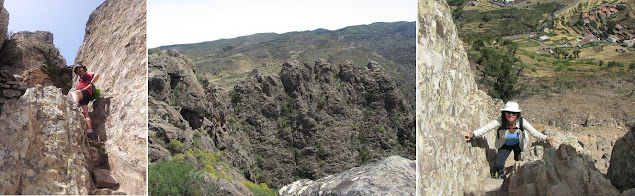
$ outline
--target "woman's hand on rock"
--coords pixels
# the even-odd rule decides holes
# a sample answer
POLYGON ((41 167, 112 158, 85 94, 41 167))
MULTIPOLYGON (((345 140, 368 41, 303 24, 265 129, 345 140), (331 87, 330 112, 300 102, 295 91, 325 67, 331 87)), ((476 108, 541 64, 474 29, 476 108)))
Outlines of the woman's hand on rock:
POLYGON ((474 135, 472 133, 462 132, 463 136, 467 139, 465 140, 468 141, 474 137, 474 135))
POLYGON ((557 144, 561 143, 560 142, 557 138, 551 137, 547 137, 546 140, 551 143, 555 142, 557 144))

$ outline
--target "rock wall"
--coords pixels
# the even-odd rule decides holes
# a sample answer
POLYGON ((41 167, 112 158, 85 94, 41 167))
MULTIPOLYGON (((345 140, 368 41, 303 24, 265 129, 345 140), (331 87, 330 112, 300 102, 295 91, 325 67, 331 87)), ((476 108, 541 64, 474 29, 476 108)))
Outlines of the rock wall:
MULTIPOLYGON (((579 151, 572 145, 565 144, 555 148, 544 148, 541 146, 535 146, 521 153, 522 160, 516 163, 509 178, 509 183, 507 189, 510 195, 620 195, 619 191, 611 185, 611 181, 605 178, 595 166, 592 159, 587 153, 583 153, 579 151)), ((581 149, 581 146, 576 147, 581 149)))
POLYGON ((635 188, 635 165, 632 163, 635 163, 635 151, 632 150, 635 146, 635 127, 631 127, 630 131, 621 138, 616 141, 612 153, 608 170, 607 176, 611 181, 612 184, 620 190, 622 191, 635 188))
POLYGON ((146 70, 147 59, 146 38, 146 0, 107 0, 91 14, 87 23, 85 37, 74 62, 87 66, 88 70, 101 74, 100 79, 94 84, 101 89, 102 97, 94 102, 92 106, 94 110, 91 114, 95 131, 107 140, 105 144, 110 168, 120 184, 119 190, 131 194, 147 194, 146 182, 147 158, 146 154, 147 142, 147 102, 148 98, 146 70))
POLYGON ((347 171, 331 175, 327 177, 314 181, 307 179, 296 181, 279 189, 279 195, 292 195, 299 196, 304 195, 308 196, 323 195, 415 195, 415 183, 414 179, 416 174, 415 170, 415 161, 406 159, 398 156, 392 156, 383 160, 367 165, 353 168, 347 171))
POLYGON ((85 123, 81 112, 68 97, 62 94, 60 89, 50 86, 44 87, 38 86, 34 88, 29 88, 19 100, 15 99, 8 100, 3 107, 3 112, 0 116, 0 134, 3 138, 0 142, 0 194, 24 194, 28 195, 45 194, 59 195, 66 194, 79 194, 86 195, 91 187, 91 176, 88 170, 90 157, 86 139, 83 133, 85 123))
MULTIPOLYGON (((417 164, 417 192, 421 195, 461 195, 479 190, 479 181, 489 177, 489 164, 486 155, 494 156, 493 141, 484 139, 466 143, 460 132, 471 132, 484 125, 499 115, 498 109, 503 107, 501 101, 491 99, 483 92, 478 90, 465 52, 461 41, 458 37, 456 27, 453 23, 451 12, 445 1, 441 0, 430 1, 418 0, 419 16, 417 40, 417 106, 416 110, 417 164)), ((492 138, 491 133, 484 138, 492 138)))
POLYGON ((2 112, 2 107, 4 103, 8 102, 8 100, 15 99, 19 99, 24 93, 26 89, 26 84, 23 83, 19 81, 8 71, 4 70, 0 70, 0 115, 2 112))
POLYGON ((2 45, 4 42, 8 32, 9 13, 8 12, 4 7, 4 0, 0 0, 0 47, 1 49, 2 45))

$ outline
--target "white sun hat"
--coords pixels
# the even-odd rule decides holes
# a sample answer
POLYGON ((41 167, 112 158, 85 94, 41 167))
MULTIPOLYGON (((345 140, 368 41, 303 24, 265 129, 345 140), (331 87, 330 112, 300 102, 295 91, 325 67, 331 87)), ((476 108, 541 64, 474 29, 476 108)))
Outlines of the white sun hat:
POLYGON ((520 110, 518 103, 514 102, 507 102, 504 109, 500 109, 500 111, 517 112, 522 112, 522 110, 520 110))

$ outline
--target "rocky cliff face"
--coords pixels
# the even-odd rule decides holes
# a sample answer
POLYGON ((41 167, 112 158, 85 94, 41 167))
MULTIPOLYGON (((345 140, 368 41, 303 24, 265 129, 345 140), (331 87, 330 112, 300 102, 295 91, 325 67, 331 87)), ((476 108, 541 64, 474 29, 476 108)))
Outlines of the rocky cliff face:
POLYGON ((392 156, 378 162, 355 168, 314 181, 307 179, 300 180, 285 186, 279 190, 279 195, 293 195, 297 196, 304 195, 310 196, 321 195, 415 195, 415 189, 415 161, 410 160, 397 156, 392 156))
POLYGON ((635 151, 631 150, 635 147, 635 127, 631 127, 630 131, 621 138, 616 141, 612 151, 612 155, 610 161, 610 165, 608 169, 607 177, 610 179, 612 184, 620 190, 622 191, 635 188, 635 165, 633 164, 635 161, 635 151))
POLYGON ((461 131, 470 132, 485 124, 497 116, 499 107, 502 107, 502 102, 493 100, 482 91, 478 90, 464 50, 451 17, 450 10, 444 0, 425 1, 419 0, 419 22, 417 40, 417 110, 417 169, 418 173, 417 184, 419 194, 460 195, 479 190, 479 181, 489 176, 489 164, 485 155, 494 156, 493 141, 482 140, 466 143, 461 131))
POLYGON ((350 63, 336 67, 322 60, 317 61, 314 65, 291 62, 285 63, 279 75, 263 75, 256 71, 251 72, 245 81, 240 82, 228 93, 203 79, 197 78, 186 58, 174 51, 163 51, 149 55, 150 112, 150 156, 152 160, 164 160, 179 152, 168 146, 175 140, 182 144, 184 149, 193 148, 204 149, 210 152, 221 152, 237 168, 242 171, 244 178, 260 183, 264 182, 273 187, 279 187, 298 178, 315 179, 392 155, 414 158, 413 117, 407 102, 396 88, 394 81, 378 65, 372 64, 367 68, 350 63))
POLYGON ((91 187, 91 178, 89 170, 91 161, 86 138, 83 133, 84 125, 83 117, 79 108, 75 107, 70 99, 61 93, 61 89, 50 86, 44 87, 38 86, 30 89, 18 100, 12 99, 6 102, 3 107, 3 112, 0 117, 0 134, 4 136, 0 143, 0 194, 26 194, 30 195, 41 194, 51 194, 55 195, 68 194, 87 194, 91 187))
POLYGON ((413 125, 414 119, 406 101, 397 90, 394 81, 385 72, 372 70, 355 66, 352 62, 336 67, 322 60, 317 60, 314 65, 302 64, 294 61, 283 64, 279 76, 262 75, 255 71, 251 73, 246 80, 237 84, 231 94, 234 113, 228 118, 234 118, 240 130, 246 134, 253 149, 251 156, 255 157, 256 164, 250 168, 252 177, 258 182, 265 182, 277 187, 292 181, 294 177, 315 179, 391 155, 399 155, 413 159, 414 151, 413 125))
POLYGON ((3 3, 4 5, 4 0, 0 0, 0 47, 1 49, 2 45, 4 42, 8 32, 7 33, 8 29, 9 15, 8 11, 4 8, 3 3))
POLYGON ((120 185, 119 190, 131 194, 146 194, 146 166, 147 160, 146 153, 147 139, 146 124, 147 104, 146 53, 146 0, 107 0, 91 14, 87 23, 85 38, 78 52, 75 62, 87 66, 88 70, 102 75, 96 85, 101 89, 102 97, 93 103, 92 108, 93 127, 101 137, 106 139, 105 148, 108 153, 109 166, 120 185))

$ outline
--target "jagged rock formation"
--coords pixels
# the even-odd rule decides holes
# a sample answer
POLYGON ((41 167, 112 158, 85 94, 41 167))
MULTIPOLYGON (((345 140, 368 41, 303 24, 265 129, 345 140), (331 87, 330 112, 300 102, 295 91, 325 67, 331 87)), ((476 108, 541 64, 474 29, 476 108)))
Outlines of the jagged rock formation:
POLYGON ((3 107, 3 112, 0 117, 0 134, 4 136, 0 143, 0 194, 26 194, 30 195, 41 194, 87 194, 91 187, 90 160, 89 149, 83 132, 85 128, 82 114, 78 108, 73 106, 72 101, 62 94, 60 89, 50 86, 44 87, 38 86, 34 88, 29 88, 19 100, 13 99, 7 101, 3 107))
POLYGON ((493 149, 493 141, 482 140, 478 142, 466 143, 460 131, 470 132, 485 124, 499 115, 498 108, 502 108, 502 101, 493 100, 477 88, 467 57, 457 33, 456 28, 452 21, 450 10, 445 1, 427 1, 419 0, 419 22, 417 40, 418 47, 417 56, 417 126, 417 157, 418 171, 417 186, 420 194, 449 195, 460 195, 481 190, 479 181, 489 177, 489 164, 486 154, 491 157, 496 153, 493 149))
POLYGON ((4 0, 0 0, 0 48, 1 48, 4 42, 8 32, 9 13, 8 12, 4 7, 4 0))
POLYGON ((162 51, 150 55, 149 61, 150 113, 150 159, 155 160, 164 160, 175 154, 168 144, 176 139, 185 149, 192 148, 204 149, 209 152, 223 152, 224 157, 243 173, 244 178, 276 188, 293 181, 294 177, 315 179, 392 155, 414 158, 413 118, 407 102, 396 88, 394 81, 382 69, 370 70, 349 63, 335 67, 322 60, 317 61, 313 66, 296 62, 285 63, 279 75, 263 75, 255 71, 228 93, 206 80, 197 78, 186 58, 174 51, 162 51))
MULTIPOLYGON (((169 150, 182 152, 186 149, 198 148, 210 153, 218 152, 219 148, 231 153, 223 153, 231 161, 233 165, 246 168, 254 162, 247 154, 251 149, 244 133, 237 131, 230 131, 228 127, 221 127, 225 122, 225 115, 229 110, 228 106, 230 102, 227 95, 224 91, 205 81, 201 84, 194 73, 192 64, 186 61, 186 57, 173 50, 149 54, 149 99, 148 103, 150 111, 148 121, 149 141, 148 154, 151 162, 171 159, 173 153, 169 150), (170 142, 174 144, 176 140, 183 145, 182 149, 178 150, 169 147, 170 142)), ((231 177, 231 181, 223 178, 213 177, 209 174, 205 174, 203 184, 218 186, 221 192, 231 195, 248 195, 252 193, 241 182, 246 180, 241 173, 226 171, 222 165, 210 165, 218 170, 223 169, 223 174, 231 177)))
POLYGON ((635 146, 635 127, 631 127, 630 131, 621 138, 616 141, 612 153, 608 170, 607 176, 615 187, 622 191, 635 188, 635 165, 633 164, 635 161, 635 151, 632 150, 635 146))
POLYGON ((57 49, 53 44, 53 33, 42 31, 31 32, 23 31, 13 34, 11 39, 7 40, 0 51, 0 69, 4 70, 16 76, 16 80, 22 82, 26 83, 29 87, 33 87, 37 85, 53 85, 62 88, 64 92, 68 91, 71 87, 72 70, 66 67, 66 62, 57 49))
POLYGON ((590 156, 580 152, 574 147, 570 145, 564 144, 557 148, 544 148, 541 146, 535 146, 523 152, 521 156, 522 160, 515 165, 509 179, 508 193, 512 195, 620 195, 619 191, 611 185, 611 182, 607 179, 596 169, 590 156))
POLYGON ((26 70, 43 67, 60 68, 66 67, 65 59, 61 56, 58 50, 53 44, 53 40, 54 38, 52 33, 45 31, 40 31, 32 32, 22 31, 12 35, 11 39, 7 40, 5 44, 4 44, 0 53, 0 65, 6 69, 10 70, 12 74, 21 74, 26 70))
POLYGON ((88 67, 88 70, 101 74, 100 80, 95 84, 101 89, 102 97, 94 102, 92 106, 94 110, 91 114, 94 129, 105 141, 105 149, 107 153, 108 165, 120 185, 118 190, 130 194, 146 194, 146 174, 147 162, 146 151, 147 141, 146 122, 147 104, 146 53, 146 0, 108 0, 103 3, 91 14, 87 23, 86 34, 78 52, 75 63, 80 63, 88 67))
POLYGON ((351 62, 335 67, 323 60, 317 60, 314 65, 301 64, 296 61, 285 63, 282 67, 279 76, 262 75, 254 71, 243 81, 236 85, 231 95, 234 114, 227 118, 233 118, 247 136, 253 149, 252 154, 256 161, 255 167, 250 168, 252 178, 259 182, 265 182, 276 188, 292 181, 294 177, 315 179, 391 155, 398 155, 414 158, 413 118, 410 108, 401 94, 396 88, 394 80, 384 72, 366 70, 360 66, 356 66, 351 62))
POLYGON ((313 196, 318 195, 415 195, 415 181, 414 181, 416 170, 415 161, 410 160, 397 156, 392 156, 379 162, 355 168, 314 181, 307 179, 296 181, 279 189, 279 195, 293 195, 297 196, 304 195, 309 195, 313 196))

